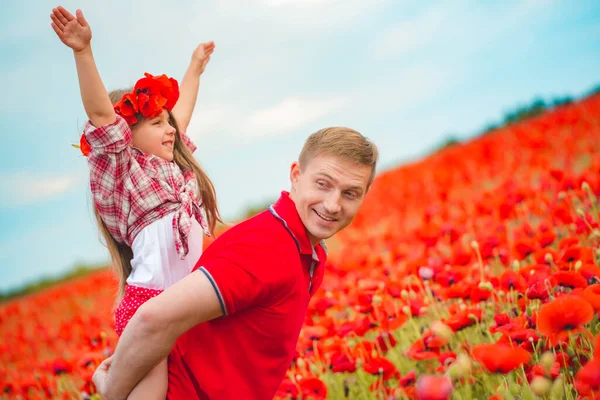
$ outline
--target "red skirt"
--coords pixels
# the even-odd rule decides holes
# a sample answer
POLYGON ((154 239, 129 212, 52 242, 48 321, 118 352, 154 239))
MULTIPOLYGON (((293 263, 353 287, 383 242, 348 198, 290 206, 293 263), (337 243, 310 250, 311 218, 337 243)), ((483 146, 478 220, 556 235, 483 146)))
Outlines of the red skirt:
POLYGON ((162 293, 162 290, 149 289, 130 285, 126 285, 124 296, 115 312, 115 331, 120 336, 131 318, 142 304, 161 293, 162 293))

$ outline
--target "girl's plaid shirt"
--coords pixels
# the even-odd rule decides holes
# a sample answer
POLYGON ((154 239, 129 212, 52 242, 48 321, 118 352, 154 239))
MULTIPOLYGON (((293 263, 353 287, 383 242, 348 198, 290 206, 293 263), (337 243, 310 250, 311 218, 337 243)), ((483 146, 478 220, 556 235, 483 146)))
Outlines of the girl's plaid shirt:
MULTIPOLYGON (((196 219, 203 229, 205 234, 209 235, 205 209, 199 205, 196 176, 192 171, 182 171, 177 164, 143 152, 131 146, 132 132, 129 126, 121 116, 117 115, 116 122, 97 128, 88 121, 84 128, 84 136, 92 148, 88 158, 90 173, 90 185, 94 203, 103 221, 114 239, 131 247, 134 238, 146 226, 170 213, 174 212, 173 225, 176 248, 179 256, 182 260, 188 253, 188 237, 192 224, 192 218, 196 219)), ((196 147, 187 135, 182 133, 183 141, 193 153, 196 147)))

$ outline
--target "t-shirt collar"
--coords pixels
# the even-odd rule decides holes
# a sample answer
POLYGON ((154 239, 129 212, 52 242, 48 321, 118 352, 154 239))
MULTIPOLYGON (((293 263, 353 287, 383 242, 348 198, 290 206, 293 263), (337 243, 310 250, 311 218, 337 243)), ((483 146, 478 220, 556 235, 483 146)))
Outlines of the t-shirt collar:
MULTIPOLYGON (((286 191, 282 191, 279 199, 273 204, 269 206, 270 212, 278 219, 282 222, 288 231, 295 240, 301 254, 311 255, 314 261, 319 261, 316 250, 312 246, 307 231, 298 214, 294 201, 290 198, 290 194, 286 191)), ((327 252, 327 247, 322 239, 319 243, 325 252, 327 252)))

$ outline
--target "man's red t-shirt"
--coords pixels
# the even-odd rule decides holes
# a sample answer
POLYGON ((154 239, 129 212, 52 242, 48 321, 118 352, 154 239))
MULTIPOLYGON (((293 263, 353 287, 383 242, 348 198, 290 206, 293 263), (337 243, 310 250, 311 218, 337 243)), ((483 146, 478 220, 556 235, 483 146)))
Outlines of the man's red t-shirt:
POLYGON ((297 342, 311 296, 319 287, 323 278, 326 250, 323 242, 313 247, 288 192, 283 191, 278 201, 263 212, 231 228, 206 249, 191 273, 204 273, 210 280, 221 302, 224 316, 195 326, 178 339, 169 357, 169 376, 168 399, 221 399, 272 400, 295 354, 297 342))

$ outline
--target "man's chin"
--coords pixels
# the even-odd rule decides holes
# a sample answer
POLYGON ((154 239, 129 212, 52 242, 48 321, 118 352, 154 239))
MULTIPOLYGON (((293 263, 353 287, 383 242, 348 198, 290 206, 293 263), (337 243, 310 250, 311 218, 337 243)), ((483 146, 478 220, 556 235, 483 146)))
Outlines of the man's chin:
POLYGON ((309 231, 312 237, 316 239, 319 243, 322 240, 330 239, 329 238, 333 236, 338 232, 334 230, 328 230, 314 229, 309 231))

